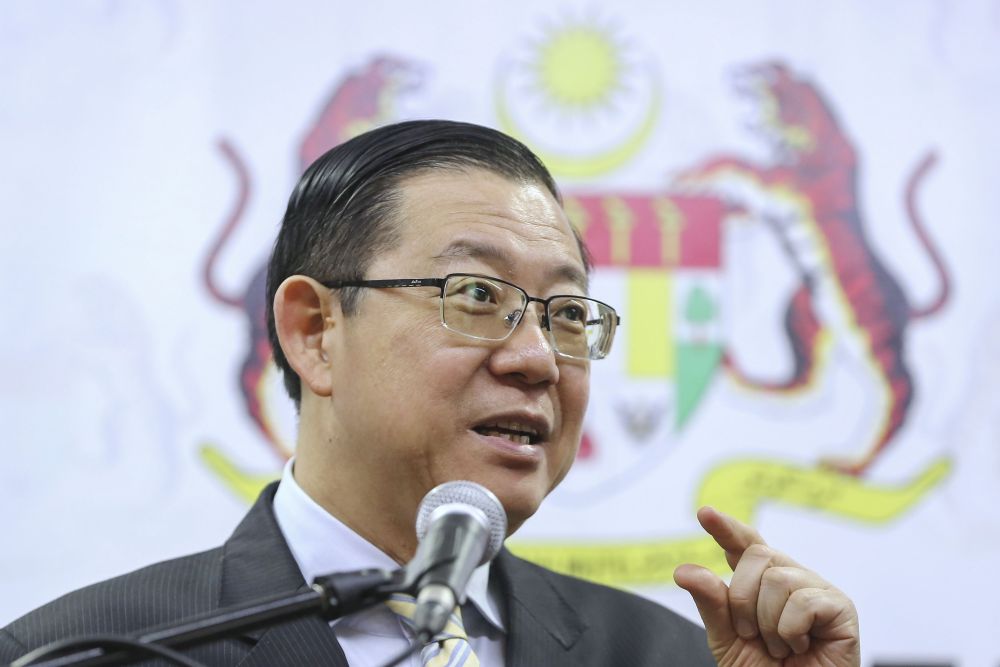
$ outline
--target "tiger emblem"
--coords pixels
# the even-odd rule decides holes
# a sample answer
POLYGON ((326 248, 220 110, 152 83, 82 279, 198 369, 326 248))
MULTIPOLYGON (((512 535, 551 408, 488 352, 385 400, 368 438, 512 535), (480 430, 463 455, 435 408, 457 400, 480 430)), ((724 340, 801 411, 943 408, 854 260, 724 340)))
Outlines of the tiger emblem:
POLYGON ((907 216, 938 277, 938 292, 929 304, 915 308, 867 238, 865 218, 858 204, 859 161, 857 153, 834 112, 815 85, 778 61, 749 67, 738 76, 738 91, 750 96, 760 116, 756 129, 768 144, 774 161, 763 165, 735 156, 716 156, 680 174, 674 185, 681 191, 710 192, 739 208, 746 217, 766 225, 776 236, 797 277, 797 287, 786 308, 784 326, 793 364, 787 377, 764 380, 747 375, 729 350, 723 353, 722 366, 743 386, 777 394, 802 391, 815 380, 829 354, 830 344, 836 342, 860 357, 877 383, 881 397, 880 417, 861 454, 826 458, 822 463, 845 474, 863 475, 902 428, 914 398, 914 381, 906 359, 906 331, 911 321, 938 313, 949 301, 950 281, 943 259, 931 241, 917 209, 917 191, 937 159, 932 152, 920 161, 909 178, 905 195, 907 216))

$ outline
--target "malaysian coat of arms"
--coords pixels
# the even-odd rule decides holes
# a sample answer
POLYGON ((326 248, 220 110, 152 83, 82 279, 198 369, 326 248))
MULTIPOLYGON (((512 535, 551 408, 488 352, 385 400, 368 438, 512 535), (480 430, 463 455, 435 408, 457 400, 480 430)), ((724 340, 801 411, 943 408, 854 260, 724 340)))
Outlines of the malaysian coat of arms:
MULTIPOLYGON (((757 112, 756 134, 763 142, 768 159, 751 159, 722 149, 693 157, 682 169, 664 170, 659 187, 632 187, 619 176, 633 160, 649 164, 665 99, 663 77, 636 45, 597 22, 568 20, 543 30, 523 53, 499 57, 492 87, 494 125, 531 145, 563 184, 564 208, 588 246, 594 266, 591 293, 621 308, 623 322, 613 356, 594 367, 592 401, 576 465, 551 500, 562 517, 577 516, 580 530, 560 531, 559 539, 524 536, 511 541, 513 551, 554 569, 615 585, 654 585, 670 582, 674 566, 693 560, 722 573, 729 568, 709 537, 649 527, 643 540, 607 537, 595 516, 637 503, 652 490, 675 484, 685 472, 690 505, 710 504, 752 524, 762 503, 779 503, 870 524, 895 520, 936 487, 951 469, 948 459, 933 460, 904 482, 880 483, 869 474, 884 451, 900 445, 917 387, 907 361, 907 328, 940 311, 949 302, 949 270, 921 221, 918 200, 937 158, 930 153, 911 172, 901 203, 939 278, 939 294, 928 304, 908 305, 899 281, 866 240, 867 220, 857 198, 859 153, 816 77, 786 62, 741 63, 733 92, 747 97, 757 112), (739 418, 713 394, 723 384, 779 407, 815 390, 831 367, 848 357, 870 388, 875 419, 856 444, 822 442, 810 458, 789 445, 763 454, 731 446, 694 471, 671 466, 680 448, 699 448, 696 424, 702 419, 739 418), (755 278, 732 274, 728 238, 737 225, 758 230, 771 239, 791 279, 781 324, 788 363, 759 377, 746 369, 731 340, 732 281, 755 278), (704 407, 715 400, 710 417, 704 407)), ((231 166, 236 188, 234 203, 209 247, 203 267, 205 289, 217 303, 245 319, 248 335, 235 386, 246 415, 279 463, 293 454, 288 403, 282 399, 267 340, 261 265, 243 294, 224 294, 213 279, 227 241, 251 210, 254 172, 232 140, 220 139, 220 156, 231 166)), ((425 86, 428 68, 405 56, 377 54, 340 74, 295 149, 301 169, 329 148, 376 125, 399 120, 398 101, 425 86)), ((203 461, 230 490, 249 501, 278 471, 251 472, 216 442, 201 446, 203 461)))

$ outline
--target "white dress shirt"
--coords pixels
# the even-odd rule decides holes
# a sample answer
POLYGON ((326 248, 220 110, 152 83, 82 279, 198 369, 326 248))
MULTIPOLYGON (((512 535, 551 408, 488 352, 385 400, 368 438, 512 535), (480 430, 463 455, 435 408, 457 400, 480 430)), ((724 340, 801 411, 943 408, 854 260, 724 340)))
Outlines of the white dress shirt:
MULTIPOLYGON (((275 518, 306 582, 311 583, 316 576, 366 568, 397 569, 398 563, 325 510, 306 494, 293 477, 293 459, 286 464, 273 504, 275 518)), ((331 625, 350 665, 354 667, 379 667, 404 651, 412 642, 413 634, 410 628, 384 604, 333 621, 331 625)), ((475 569, 467 588, 467 602, 462 606, 463 622, 472 647, 483 667, 502 666, 504 662, 505 627, 499 592, 489 584, 490 563, 475 569)), ((420 653, 399 664, 420 667, 420 653)))

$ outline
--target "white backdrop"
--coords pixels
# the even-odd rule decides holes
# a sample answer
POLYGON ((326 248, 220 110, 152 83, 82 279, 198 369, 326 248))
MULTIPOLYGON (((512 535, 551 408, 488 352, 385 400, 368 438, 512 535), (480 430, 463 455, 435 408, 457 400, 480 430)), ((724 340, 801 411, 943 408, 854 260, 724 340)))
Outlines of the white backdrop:
POLYGON ((1000 2, 684 3, 439 3, 431 4, 108 2, 10 3, 0 7, 0 207, 3 217, 0 412, 7 432, 0 469, 0 510, 6 530, 0 557, 0 625, 67 590, 164 558, 216 545, 225 538, 264 479, 274 477, 291 448, 292 412, 254 344, 255 283, 303 158, 372 124, 417 117, 450 117, 501 127, 530 142, 554 168, 597 259, 594 294, 619 306, 624 324, 613 358, 594 366, 595 384, 582 456, 570 477, 510 544, 540 562, 645 593, 693 617, 696 611, 668 579, 674 564, 690 558, 721 567, 696 530, 694 508, 707 501, 751 521, 772 541, 848 590, 861 611, 865 663, 919 661, 997 666, 995 565, 1000 561, 1000 295, 996 288, 1000 150, 1000 2), (842 475, 832 461, 857 463, 842 475))

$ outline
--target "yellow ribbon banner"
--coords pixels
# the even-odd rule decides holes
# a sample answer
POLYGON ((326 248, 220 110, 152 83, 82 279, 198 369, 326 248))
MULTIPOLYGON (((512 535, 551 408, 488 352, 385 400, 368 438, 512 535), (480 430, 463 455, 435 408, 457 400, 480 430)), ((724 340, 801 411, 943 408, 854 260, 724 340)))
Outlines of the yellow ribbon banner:
MULTIPOLYGON (((780 462, 761 460, 744 460, 727 462, 712 470, 705 478, 697 497, 697 506, 710 505, 748 524, 753 524, 756 512, 763 502, 777 502, 796 507, 815 509, 861 522, 879 524, 897 518, 933 489, 950 471, 951 461, 944 459, 935 462, 913 480, 900 485, 879 485, 821 468, 803 468, 780 462)), ((637 542, 601 543, 537 542, 519 542, 509 545, 512 551, 523 558, 560 572, 611 585, 650 585, 671 583, 674 569, 683 563, 698 563, 723 576, 730 572, 722 551, 708 534, 637 542)))

